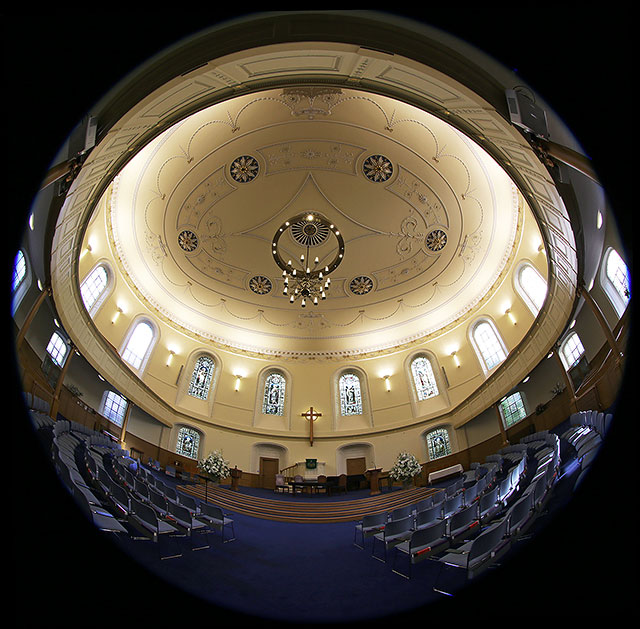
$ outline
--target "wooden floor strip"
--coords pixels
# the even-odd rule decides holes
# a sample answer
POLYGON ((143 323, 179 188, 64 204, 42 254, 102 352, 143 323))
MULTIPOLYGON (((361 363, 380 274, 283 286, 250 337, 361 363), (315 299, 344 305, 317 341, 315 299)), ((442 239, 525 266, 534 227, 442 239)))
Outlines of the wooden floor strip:
POLYGON ((205 491, 204 487, 199 485, 191 486, 179 486, 179 490, 200 500, 205 500, 226 510, 254 517, 278 521, 291 522, 323 523, 356 521, 368 514, 386 512, 418 502, 438 491, 430 488, 414 488, 387 493, 376 496, 352 500, 312 502, 309 496, 290 500, 278 500, 255 496, 218 487, 210 487, 205 491))

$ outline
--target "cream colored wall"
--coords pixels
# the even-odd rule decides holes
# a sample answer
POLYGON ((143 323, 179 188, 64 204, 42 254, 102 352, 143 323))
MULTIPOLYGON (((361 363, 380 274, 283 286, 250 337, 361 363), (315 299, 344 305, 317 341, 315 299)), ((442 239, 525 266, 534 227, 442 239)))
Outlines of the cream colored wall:
MULTIPOLYGON (((196 339, 166 323, 161 316, 151 315, 158 327, 159 333, 150 359, 141 377, 144 384, 173 409, 174 422, 191 424, 203 433, 202 452, 222 448, 233 464, 245 469, 251 466, 257 443, 280 444, 286 448, 286 466, 311 456, 326 461, 328 471, 340 468, 335 454, 347 443, 368 443, 376 465, 390 466, 398 452, 408 448, 422 460, 427 458, 424 440, 420 437, 427 428, 439 425, 438 417, 447 414, 447 421, 455 425, 455 408, 483 383, 486 377, 468 339, 469 325, 479 316, 489 317, 495 324, 509 352, 514 349, 527 333, 535 318, 516 293, 511 276, 506 275, 497 289, 472 315, 423 341, 394 353, 347 362, 324 359, 291 359, 283 361, 273 357, 238 354, 196 339), (260 374, 265 368, 283 366, 289 374, 287 393, 291 422, 263 417, 256 408, 261 396, 257 389, 260 374), (355 366, 362 374, 368 412, 364 417, 342 418, 338 412, 334 384, 340 371, 347 366, 355 366), (413 400, 408 365, 412 356, 423 350, 429 351, 439 381, 440 395, 424 402, 413 400), (216 359, 217 371, 209 400, 201 401, 184 394, 194 356, 203 351, 210 353, 216 359), (315 442, 312 449, 308 442, 309 423, 300 416, 312 406, 323 415, 314 425, 315 442), (515 323, 504 313, 508 307, 512 311, 515 323), (385 375, 390 377, 390 391, 386 390, 385 375), (453 350, 459 362, 457 366, 452 355, 453 350), (236 390, 237 375, 242 377, 236 390)), ((115 278, 113 292, 94 317, 96 327, 113 347, 119 350, 131 325, 140 314, 148 314, 123 276, 122 269, 114 268, 115 278), (118 306, 123 311, 115 317, 118 306)), ((105 238, 108 200, 107 194, 86 231, 85 243, 91 243, 79 263, 80 281, 101 259, 115 259, 111 244, 105 238)), ((514 260, 528 260, 546 277, 546 260, 537 226, 531 213, 526 210, 514 260)), ((162 447, 174 449, 176 428, 162 431, 162 447)), ((466 446, 464 431, 449 430, 455 449, 466 446)), ((482 434, 473 434, 476 442, 495 434, 498 425, 487 422, 482 434)), ((133 420, 128 429, 133 433, 149 430, 133 420)))

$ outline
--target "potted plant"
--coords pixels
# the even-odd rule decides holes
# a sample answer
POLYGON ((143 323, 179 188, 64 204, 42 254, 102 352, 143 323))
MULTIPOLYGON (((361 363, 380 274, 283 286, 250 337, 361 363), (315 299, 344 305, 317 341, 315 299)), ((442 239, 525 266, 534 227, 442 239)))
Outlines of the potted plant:
POLYGON ((421 473, 422 468, 417 459, 413 454, 406 452, 401 452, 398 456, 396 461, 389 472, 390 477, 394 480, 401 481, 405 487, 410 485, 413 479, 413 477, 421 473))
POLYGON ((218 483, 223 479, 229 476, 230 472, 230 467, 228 462, 223 457, 220 451, 217 450, 210 453, 205 459, 199 460, 197 465, 199 470, 205 475, 209 477, 214 483, 218 483))

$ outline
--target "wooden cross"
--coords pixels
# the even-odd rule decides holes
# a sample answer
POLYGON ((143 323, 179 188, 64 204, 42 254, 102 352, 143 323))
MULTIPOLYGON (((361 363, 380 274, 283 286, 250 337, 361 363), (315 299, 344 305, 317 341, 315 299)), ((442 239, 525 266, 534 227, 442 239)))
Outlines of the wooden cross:
POLYGON ((313 446, 313 424, 316 419, 322 416, 322 414, 314 411, 313 407, 310 407, 309 411, 300 415, 304 417, 309 421, 310 430, 309 437, 310 441, 310 445, 313 446))

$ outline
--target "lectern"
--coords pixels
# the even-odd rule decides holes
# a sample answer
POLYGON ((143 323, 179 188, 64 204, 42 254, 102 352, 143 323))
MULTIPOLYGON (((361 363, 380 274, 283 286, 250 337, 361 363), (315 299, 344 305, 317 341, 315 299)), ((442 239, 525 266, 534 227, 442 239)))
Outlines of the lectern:
POLYGON ((368 477, 370 485, 370 495, 377 495, 381 493, 379 485, 379 478, 382 468, 374 468, 366 470, 365 475, 368 477))
POLYGON ((235 467, 230 470, 231 480, 231 490, 238 491, 238 486, 239 480, 242 475, 242 471, 235 467))

